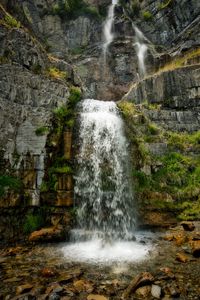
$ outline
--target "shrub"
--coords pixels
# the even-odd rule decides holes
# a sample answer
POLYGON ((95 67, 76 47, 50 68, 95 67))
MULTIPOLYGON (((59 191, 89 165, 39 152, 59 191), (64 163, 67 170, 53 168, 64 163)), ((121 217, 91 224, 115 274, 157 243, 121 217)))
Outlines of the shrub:
POLYGON ((70 88, 69 104, 70 106, 74 108, 77 103, 81 100, 81 91, 79 87, 76 87, 74 86, 70 88))
POLYGON ((8 190, 19 192, 20 188, 22 187, 22 183, 21 180, 15 177, 7 175, 1 175, 0 178, 0 196, 3 196, 6 192, 8 190))
POLYGON ((39 136, 45 135, 45 134, 49 132, 49 128, 45 126, 41 126, 43 127, 40 127, 35 130, 35 134, 39 136))
POLYGON ((36 214, 36 215, 30 213, 26 216, 25 221, 23 226, 23 230, 25 234, 28 234, 36 230, 37 230, 43 226, 44 226, 44 217, 43 213, 36 214))

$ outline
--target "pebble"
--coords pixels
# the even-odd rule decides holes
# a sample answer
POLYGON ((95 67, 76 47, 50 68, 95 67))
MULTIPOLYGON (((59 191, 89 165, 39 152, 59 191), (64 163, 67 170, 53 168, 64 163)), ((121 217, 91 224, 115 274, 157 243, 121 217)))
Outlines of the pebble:
POLYGON ((151 290, 151 292, 152 296, 158 299, 160 299, 161 295, 161 293, 162 291, 160 286, 156 285, 153 284, 151 290))

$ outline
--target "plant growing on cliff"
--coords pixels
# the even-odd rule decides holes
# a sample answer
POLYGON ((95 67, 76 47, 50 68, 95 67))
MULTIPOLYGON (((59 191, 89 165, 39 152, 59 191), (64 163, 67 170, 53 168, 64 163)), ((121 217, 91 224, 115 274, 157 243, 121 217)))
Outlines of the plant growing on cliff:
POLYGON ((59 79, 61 79, 66 80, 68 77, 68 75, 66 71, 62 71, 58 69, 55 67, 50 67, 50 68, 46 70, 47 77, 48 76, 52 78, 59 79))
POLYGON ((42 212, 35 214, 29 213, 26 217, 24 222, 23 229, 23 230, 25 234, 29 234, 34 231, 39 229, 45 225, 44 216, 42 212))
POLYGON ((41 136, 47 134, 49 132, 49 128, 45 126, 42 126, 40 127, 35 130, 35 134, 39 136, 41 136))
POLYGON ((0 197, 4 196, 8 190, 9 191, 19 192, 21 187, 22 187, 22 183, 19 178, 14 177, 9 175, 0 175, 0 197))
POLYGON ((13 17, 9 14, 7 13, 4 18, 4 20, 7 26, 11 28, 20 28, 21 24, 19 21, 18 21, 13 17))
POLYGON ((88 4, 85 1, 81 0, 59 0, 58 4, 55 4, 52 9, 53 14, 57 14, 61 17, 65 17, 66 16, 70 19, 72 19, 77 17, 83 14, 85 14, 92 17, 99 18, 100 18, 100 16, 99 12, 95 7, 88 4))
POLYGON ((142 16, 145 21, 152 21, 153 17, 152 13, 149 11, 142 11, 142 16))

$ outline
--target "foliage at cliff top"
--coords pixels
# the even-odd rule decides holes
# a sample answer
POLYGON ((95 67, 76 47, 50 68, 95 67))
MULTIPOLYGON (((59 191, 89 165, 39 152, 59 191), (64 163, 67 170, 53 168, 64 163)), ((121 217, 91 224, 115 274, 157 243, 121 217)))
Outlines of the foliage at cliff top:
POLYGON ((70 19, 72 19, 77 17, 80 15, 85 14, 90 16, 93 17, 99 18, 101 16, 100 15, 96 8, 87 4, 84 0, 59 0, 57 4, 54 5, 52 10, 53 14, 57 14, 61 17, 65 17, 66 16, 70 19))

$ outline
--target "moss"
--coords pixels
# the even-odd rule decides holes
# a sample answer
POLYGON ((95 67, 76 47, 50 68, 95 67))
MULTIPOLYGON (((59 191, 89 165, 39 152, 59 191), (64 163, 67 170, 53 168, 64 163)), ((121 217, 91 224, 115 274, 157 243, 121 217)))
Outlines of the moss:
POLYGON ((173 0, 164 0, 163 2, 158 5, 158 10, 161 10, 169 7, 173 2, 173 0))
POLYGON ((39 136, 41 136, 47 134, 49 132, 49 128, 45 126, 41 126, 43 127, 40 127, 35 130, 35 134, 39 136))
POLYGON ((118 103, 118 107, 125 118, 129 118, 133 116, 136 112, 136 110, 135 105, 131 102, 125 101, 121 101, 118 103))
POLYGON ((49 77, 57 79, 61 79, 65 80, 69 77, 68 76, 67 72, 63 71, 61 71, 58 69, 54 67, 50 67, 50 68, 46 70, 46 75, 49 77))
POLYGON ((153 20, 153 16, 151 12, 149 11, 142 11, 142 16, 145 21, 152 21, 153 20))
POLYGON ((200 48, 195 48, 197 49, 190 50, 187 52, 186 52, 181 56, 175 58, 171 61, 166 64, 158 70, 156 74, 160 74, 160 73, 172 70, 183 67, 183 66, 188 65, 189 65, 188 62, 189 61, 192 59, 197 58, 200 56, 200 48))
POLYGON ((64 174, 72 174, 72 170, 70 166, 62 166, 60 167, 53 167, 51 170, 52 173, 56 173, 57 175, 57 173, 64 174))
POLYGON ((160 131, 160 130, 156 124, 150 123, 148 125, 148 130, 151 135, 158 135, 160 131))
POLYGON ((180 207, 182 210, 182 211, 178 216, 179 219, 182 220, 200 220, 200 196, 197 201, 186 201, 182 203, 181 203, 180 207))
POLYGON ((14 18, 14 17, 7 13, 6 14, 4 18, 6 25, 8 25, 8 27, 13 28, 20 28, 21 24, 21 23, 14 18))

